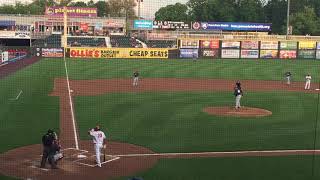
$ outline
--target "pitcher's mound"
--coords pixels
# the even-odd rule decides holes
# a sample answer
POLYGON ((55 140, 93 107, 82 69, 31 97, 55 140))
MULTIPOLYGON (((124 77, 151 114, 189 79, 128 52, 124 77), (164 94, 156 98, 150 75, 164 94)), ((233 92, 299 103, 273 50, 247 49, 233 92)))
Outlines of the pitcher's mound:
POLYGON ((234 107, 208 107, 203 110, 203 111, 211 115, 224 116, 244 117, 261 117, 268 116, 272 115, 272 112, 264 109, 248 107, 243 107, 239 109, 235 109, 234 107))

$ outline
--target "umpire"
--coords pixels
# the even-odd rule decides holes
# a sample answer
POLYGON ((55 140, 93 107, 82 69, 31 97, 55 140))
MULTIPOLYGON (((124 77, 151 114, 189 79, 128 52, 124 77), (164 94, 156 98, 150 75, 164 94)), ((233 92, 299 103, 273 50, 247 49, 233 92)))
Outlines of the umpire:
POLYGON ((57 150, 59 150, 59 148, 57 145, 57 136, 55 132, 53 130, 49 129, 45 135, 43 135, 42 139, 43 149, 43 153, 40 168, 45 168, 45 166, 46 162, 48 158, 48 160, 50 164, 52 169, 57 169, 57 163, 54 159, 54 156, 57 150))

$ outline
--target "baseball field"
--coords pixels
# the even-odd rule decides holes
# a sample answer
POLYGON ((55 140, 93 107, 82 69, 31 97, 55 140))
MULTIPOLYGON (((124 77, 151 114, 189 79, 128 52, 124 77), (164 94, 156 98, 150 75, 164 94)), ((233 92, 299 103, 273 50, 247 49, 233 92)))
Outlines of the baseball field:
POLYGON ((51 179, 77 177, 77 179, 128 179, 132 177, 140 177, 146 180, 152 179, 161 180, 196 180, 200 179, 235 180, 315 180, 320 178, 320 152, 319 95, 320 69, 320 62, 313 60, 209 60, 201 59, 196 62, 185 60, 105 60, 67 59, 68 80, 63 59, 43 59, 38 62, 0 79, 0 175, 0 179, 51 179), (87 134, 88 129, 99 123, 109 139, 106 153, 110 161, 103 164, 103 170, 95 168, 89 158, 80 161, 64 159, 59 170, 40 171, 37 167, 42 149, 40 144, 42 135, 50 128, 59 132, 63 147, 70 156, 81 152, 90 153, 94 150, 87 134), (259 108, 273 112, 267 116, 212 115, 203 111, 207 107, 234 107, 233 85, 237 80, 241 81, 244 93, 241 103, 244 109, 248 107, 259 108), (141 80, 138 87, 132 87, 132 74, 136 69, 141 73, 141 80), (304 78, 309 73, 312 77, 311 90, 304 90, 304 78), (285 85, 284 74, 287 70, 292 73, 293 84, 285 85))

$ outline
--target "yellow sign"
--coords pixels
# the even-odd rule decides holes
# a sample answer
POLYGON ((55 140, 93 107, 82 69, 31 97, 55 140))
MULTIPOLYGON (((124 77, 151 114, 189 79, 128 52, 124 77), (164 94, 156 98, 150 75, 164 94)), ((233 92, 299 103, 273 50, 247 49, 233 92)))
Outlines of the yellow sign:
POLYGON ((316 47, 316 42, 310 41, 300 41, 299 44, 299 49, 315 49, 316 47))
POLYGON ((150 58, 163 59, 167 59, 169 56, 169 49, 153 48, 70 48, 70 57, 77 58, 138 58, 150 58))

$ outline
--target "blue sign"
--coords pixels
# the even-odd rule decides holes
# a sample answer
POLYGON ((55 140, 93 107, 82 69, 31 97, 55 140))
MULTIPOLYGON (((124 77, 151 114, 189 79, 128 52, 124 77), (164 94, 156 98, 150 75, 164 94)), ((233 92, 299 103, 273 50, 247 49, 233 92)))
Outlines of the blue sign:
POLYGON ((0 26, 14 26, 15 25, 15 21, 6 20, 2 20, 1 22, 0 20, 0 26))
POLYGON ((271 31, 272 24, 270 23, 245 23, 227 22, 201 22, 201 29, 206 30, 213 30, 232 31, 271 31))
POLYGON ((180 49, 180 58, 198 58, 199 55, 198 50, 199 49, 180 49))
POLYGON ((134 29, 152 29, 153 27, 153 21, 151 20, 134 20, 134 29))

